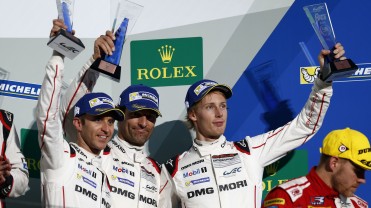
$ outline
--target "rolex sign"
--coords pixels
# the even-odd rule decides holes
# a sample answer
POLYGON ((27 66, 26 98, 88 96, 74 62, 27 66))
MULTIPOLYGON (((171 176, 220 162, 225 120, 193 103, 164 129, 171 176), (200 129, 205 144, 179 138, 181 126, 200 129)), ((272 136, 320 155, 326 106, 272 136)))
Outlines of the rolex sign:
POLYGON ((194 37, 192 38, 162 39, 156 40, 132 41, 130 46, 131 60, 131 84, 142 84, 153 87, 160 86, 190 85, 199 80, 203 79, 203 58, 202 37, 194 37))

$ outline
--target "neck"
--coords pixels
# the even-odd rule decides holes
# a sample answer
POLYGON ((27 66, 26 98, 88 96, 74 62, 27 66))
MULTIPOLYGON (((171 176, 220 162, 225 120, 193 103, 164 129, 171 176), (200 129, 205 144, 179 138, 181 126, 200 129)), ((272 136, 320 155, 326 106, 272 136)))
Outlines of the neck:
POLYGON ((210 143, 215 141, 219 139, 221 135, 213 136, 205 136, 198 132, 197 132, 196 136, 196 140, 203 142, 210 142, 210 143))
POLYGON ((327 171, 326 170, 324 166, 320 166, 316 167, 316 172, 319 177, 325 184, 331 188, 333 188, 331 181, 331 173, 327 171))
POLYGON ((80 139, 78 138, 76 143, 79 147, 92 154, 96 156, 98 156, 100 154, 101 150, 92 148, 87 145, 82 138, 80 139))
POLYGON ((133 144, 132 144, 119 135, 118 134, 118 139, 126 144, 126 146, 128 146, 130 148, 138 150, 143 150, 144 146, 145 145, 140 146, 133 144))

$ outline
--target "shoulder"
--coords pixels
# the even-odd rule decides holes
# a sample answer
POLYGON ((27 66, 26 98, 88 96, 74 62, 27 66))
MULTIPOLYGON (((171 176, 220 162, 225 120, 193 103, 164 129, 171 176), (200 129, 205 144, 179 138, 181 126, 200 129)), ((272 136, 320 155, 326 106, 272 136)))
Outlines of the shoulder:
POLYGON ((159 173, 160 175, 161 171, 161 165, 154 159, 150 157, 147 157, 147 158, 155 169, 156 169, 157 173, 159 173))
POLYGON ((284 183, 278 186, 280 188, 288 194, 293 202, 294 202, 304 195, 303 194, 303 193, 306 188, 310 186, 310 181, 309 183, 308 179, 304 176, 297 178, 284 183))
POLYGON ((189 150, 183 152, 183 153, 176 155, 173 157, 169 159, 164 163, 165 167, 169 173, 170 175, 174 176, 177 171, 179 167, 179 163, 182 159, 182 163, 185 159, 186 161, 191 160, 192 160, 192 154, 194 157, 194 155, 197 151, 194 146, 190 146, 189 150))
POLYGON ((283 189, 281 187, 277 186, 269 192, 263 202, 263 206, 261 207, 286 207, 292 205, 292 201, 290 197, 287 192, 283 189))
POLYGON ((108 145, 104 148, 103 153, 103 155, 110 155, 111 153, 111 149, 108 145))
POLYGON ((359 197, 355 195, 349 199, 353 202, 352 203, 358 204, 357 205, 361 208, 368 208, 368 203, 366 201, 359 197))
POLYGON ((249 145, 246 139, 241 139, 243 140, 233 142, 233 144, 237 149, 239 151, 246 154, 250 154, 250 150, 249 145))
POLYGON ((301 197, 303 196, 303 192, 309 182, 305 176, 298 178, 289 181, 277 186, 269 192, 265 199, 264 198, 263 207, 286 207, 290 206, 301 197))
POLYGON ((178 169, 178 164, 180 155, 177 155, 173 157, 166 161, 164 165, 165 165, 165 167, 169 173, 172 177, 174 176, 178 169))
POLYGON ((11 127, 13 122, 14 116, 14 114, 8 111, 1 109, 0 110, 0 119, 2 124, 6 129, 10 130, 11 127))

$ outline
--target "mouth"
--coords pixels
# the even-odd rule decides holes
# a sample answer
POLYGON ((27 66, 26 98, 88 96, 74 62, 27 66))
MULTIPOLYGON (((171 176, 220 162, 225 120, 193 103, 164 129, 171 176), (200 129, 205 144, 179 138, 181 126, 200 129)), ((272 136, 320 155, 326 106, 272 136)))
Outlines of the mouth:
POLYGON ((98 138, 101 140, 105 141, 109 139, 109 136, 105 135, 98 135, 98 138))
POLYGON ((222 127, 224 125, 224 121, 217 121, 212 123, 217 127, 222 127))

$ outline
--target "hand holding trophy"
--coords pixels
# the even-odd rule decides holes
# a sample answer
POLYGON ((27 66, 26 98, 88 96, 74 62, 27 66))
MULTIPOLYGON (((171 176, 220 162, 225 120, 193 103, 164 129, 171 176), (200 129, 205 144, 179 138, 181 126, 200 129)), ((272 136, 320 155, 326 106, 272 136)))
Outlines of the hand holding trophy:
MULTIPOLYGON (((333 51, 336 44, 335 36, 328 11, 326 3, 317 4, 305 6, 303 8, 316 34, 320 41, 323 48, 329 50, 333 51)), ((346 59, 342 60, 338 59, 335 59, 333 53, 332 53, 326 57, 325 61, 325 65, 321 72, 320 77, 323 81, 329 82, 337 79, 351 76, 359 67, 350 59, 346 59)))
POLYGON ((115 38, 114 43, 115 51, 112 52, 112 55, 104 55, 104 59, 100 58, 96 59, 90 68, 98 71, 106 75, 115 80, 120 80, 121 74, 121 66, 119 66, 120 61, 125 38, 128 24, 129 20, 125 17, 119 28, 115 33, 115 38))
POLYGON ((116 13, 113 19, 112 34, 115 30, 116 24, 118 20, 122 20, 118 28, 114 34, 115 37, 113 42, 115 50, 110 54, 103 53, 100 57, 96 59, 90 68, 104 74, 116 81, 119 81, 121 76, 121 68, 120 63, 123 47, 127 33, 133 26, 142 9, 142 6, 125 0, 124 1, 120 0, 117 4, 111 1, 111 5, 118 5, 115 7, 116 13))
POLYGON ((85 47, 80 39, 76 38, 72 33, 72 24, 73 10, 73 6, 74 0, 56 0, 58 11, 58 19, 62 19, 67 28, 66 30, 62 29, 59 30, 56 36, 52 37, 47 44, 48 46, 52 48, 56 51, 71 59, 75 58, 79 53, 85 49, 85 47))

